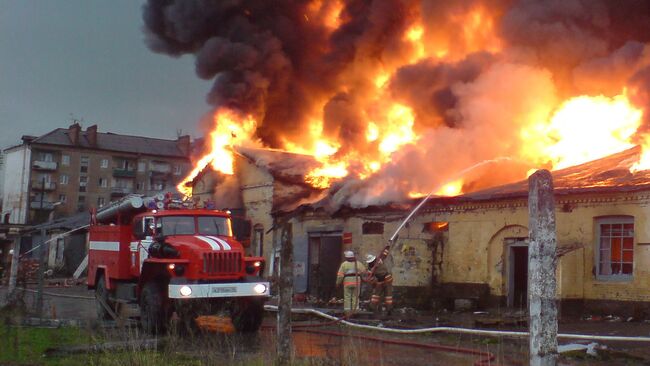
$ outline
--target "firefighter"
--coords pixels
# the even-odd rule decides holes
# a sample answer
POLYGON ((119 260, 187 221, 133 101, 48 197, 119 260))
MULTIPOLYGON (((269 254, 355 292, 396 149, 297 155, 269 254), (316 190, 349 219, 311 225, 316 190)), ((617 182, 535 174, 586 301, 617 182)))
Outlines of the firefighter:
POLYGON ((368 271, 373 274, 370 278, 370 283, 373 288, 370 304, 371 309, 377 316, 381 311, 381 299, 383 295, 384 305, 388 315, 391 315, 393 304, 393 290, 392 286, 393 278, 391 273, 385 263, 374 255, 368 254, 366 257, 366 262, 368 267, 368 271))
POLYGON ((346 316, 350 316, 355 311, 359 309, 359 297, 361 281, 361 276, 364 271, 364 265, 358 261, 356 259, 354 252, 348 250, 344 252, 344 257, 345 259, 338 269, 336 285, 339 286, 343 283, 344 291, 344 312, 346 316))

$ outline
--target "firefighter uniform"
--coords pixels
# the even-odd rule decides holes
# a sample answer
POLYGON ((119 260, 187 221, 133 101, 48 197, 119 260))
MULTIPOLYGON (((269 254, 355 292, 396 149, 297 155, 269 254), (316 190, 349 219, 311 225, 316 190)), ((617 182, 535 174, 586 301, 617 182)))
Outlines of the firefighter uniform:
POLYGON ((364 265, 356 260, 354 253, 350 251, 345 251, 345 261, 341 264, 337 273, 337 286, 343 284, 344 290, 344 312, 348 315, 359 309, 359 296, 361 281, 361 275, 364 270, 364 265))
POLYGON ((373 288, 370 304, 371 310, 375 313, 381 312, 381 298, 383 297, 386 310, 389 316, 391 314, 393 306, 393 289, 392 285, 393 279, 392 275, 385 263, 381 259, 377 259, 374 255, 368 254, 366 257, 366 262, 368 265, 368 269, 373 274, 370 280, 373 288))

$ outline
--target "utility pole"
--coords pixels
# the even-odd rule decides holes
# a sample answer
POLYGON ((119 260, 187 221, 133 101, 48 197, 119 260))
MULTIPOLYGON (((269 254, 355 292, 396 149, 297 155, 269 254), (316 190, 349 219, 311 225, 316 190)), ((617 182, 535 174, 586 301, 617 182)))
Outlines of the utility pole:
POLYGON ((529 177, 529 196, 528 200, 529 212, 529 229, 528 284, 529 326, 529 350, 531 366, 555 366, 557 362, 557 327, 556 280, 556 226, 552 176, 548 170, 539 170, 529 177))
POLYGON ((281 231, 281 245, 279 279, 279 300, 277 320, 277 334, 276 365, 281 366, 287 366, 291 364, 292 356, 291 311, 293 292, 293 255, 292 232, 292 224, 284 221, 281 231))
POLYGON ((46 248, 45 244, 46 240, 45 236, 47 231, 44 228, 40 230, 40 244, 37 255, 38 259, 38 284, 36 302, 36 313, 39 318, 41 318, 43 313, 43 297, 44 277, 44 273, 46 264, 45 260, 46 248))
POLYGON ((11 297, 15 290, 17 281, 18 269, 20 262, 21 238, 21 236, 17 236, 14 241, 14 245, 11 265, 9 283, 8 288, 8 292, 11 297))

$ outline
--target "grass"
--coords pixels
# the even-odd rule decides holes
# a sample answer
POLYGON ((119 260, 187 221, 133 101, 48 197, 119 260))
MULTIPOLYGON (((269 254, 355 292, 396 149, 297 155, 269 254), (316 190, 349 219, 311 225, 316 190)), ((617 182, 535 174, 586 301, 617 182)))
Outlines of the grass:
POLYGON ((4 324, 0 324, 0 364, 41 364, 45 360, 41 357, 46 349, 65 345, 78 344, 83 344, 89 340, 88 334, 78 328, 49 328, 17 327, 4 324))

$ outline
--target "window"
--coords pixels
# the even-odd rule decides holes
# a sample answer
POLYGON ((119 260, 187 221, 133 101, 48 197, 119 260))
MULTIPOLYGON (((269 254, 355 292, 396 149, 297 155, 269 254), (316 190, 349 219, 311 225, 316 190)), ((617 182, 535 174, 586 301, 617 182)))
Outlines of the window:
POLYGON ((140 191, 146 189, 144 188, 145 186, 144 182, 140 181, 139 180, 136 184, 136 189, 140 191))
POLYGON ((37 184, 42 184, 43 182, 47 184, 51 182, 51 175, 49 174, 39 174, 37 177, 37 184))
POLYGON ((362 225, 362 234, 383 234, 384 230, 384 224, 380 222, 364 222, 362 225))
POLYGON ((66 195, 62 194, 60 194, 59 197, 58 201, 62 203, 64 203, 68 200, 67 199, 66 195))
POLYGON ((84 176, 80 176, 79 181, 79 192, 86 192, 87 183, 88 177, 84 176))
POLYGON ((138 163, 138 172, 145 172, 146 168, 146 162, 142 161, 141 161, 139 162, 138 163))
POLYGON ((449 229, 449 222, 435 221, 424 223, 422 232, 425 233, 434 233, 447 232, 449 229))
POLYGON ((69 182, 69 176, 64 174, 63 173, 60 177, 59 183, 62 185, 67 185, 69 182))
POLYGON ((597 239, 597 249, 596 253, 597 261, 597 279, 631 279, 633 274, 634 252, 634 218, 630 216, 619 216, 617 217, 609 217, 597 219, 596 223, 597 239))
POLYGON ((152 181, 150 186, 152 191, 153 190, 156 191, 160 191, 164 190, 166 185, 166 181, 162 180, 155 180, 153 181, 152 181))
POLYGON ((174 175, 181 175, 182 173, 182 169, 180 165, 175 165, 174 168, 174 175))
POLYGON ((41 153, 40 155, 40 159, 43 161, 47 162, 51 162, 53 161, 53 157, 51 153, 41 153))
POLYGON ((105 198, 103 197, 98 197, 97 200, 97 207, 100 208, 104 206, 105 204, 105 198))
POLYGON ((103 188, 106 188, 108 185, 108 179, 106 178, 99 178, 98 185, 103 188))
POLYGON ((166 216, 159 219, 157 225, 162 226, 162 236, 179 235, 193 235, 195 232, 195 224, 193 216, 166 216))
POLYGON ((62 155, 62 162, 61 160, 62 165, 70 166, 70 156, 68 155, 62 155))
POLYGON ((109 168, 108 167, 109 162, 108 159, 103 159, 102 158, 100 167, 103 169, 109 168))
POLYGON ((86 156, 82 156, 80 160, 80 172, 83 173, 87 173, 88 171, 89 159, 90 158, 86 156))
POLYGON ((199 234, 206 235, 232 236, 231 224, 230 220, 226 217, 216 216, 199 216, 198 219, 198 230, 199 234))
POLYGON ((80 211, 80 212, 84 210, 85 206, 85 196, 79 196, 78 199, 77 206, 77 210, 80 211))

